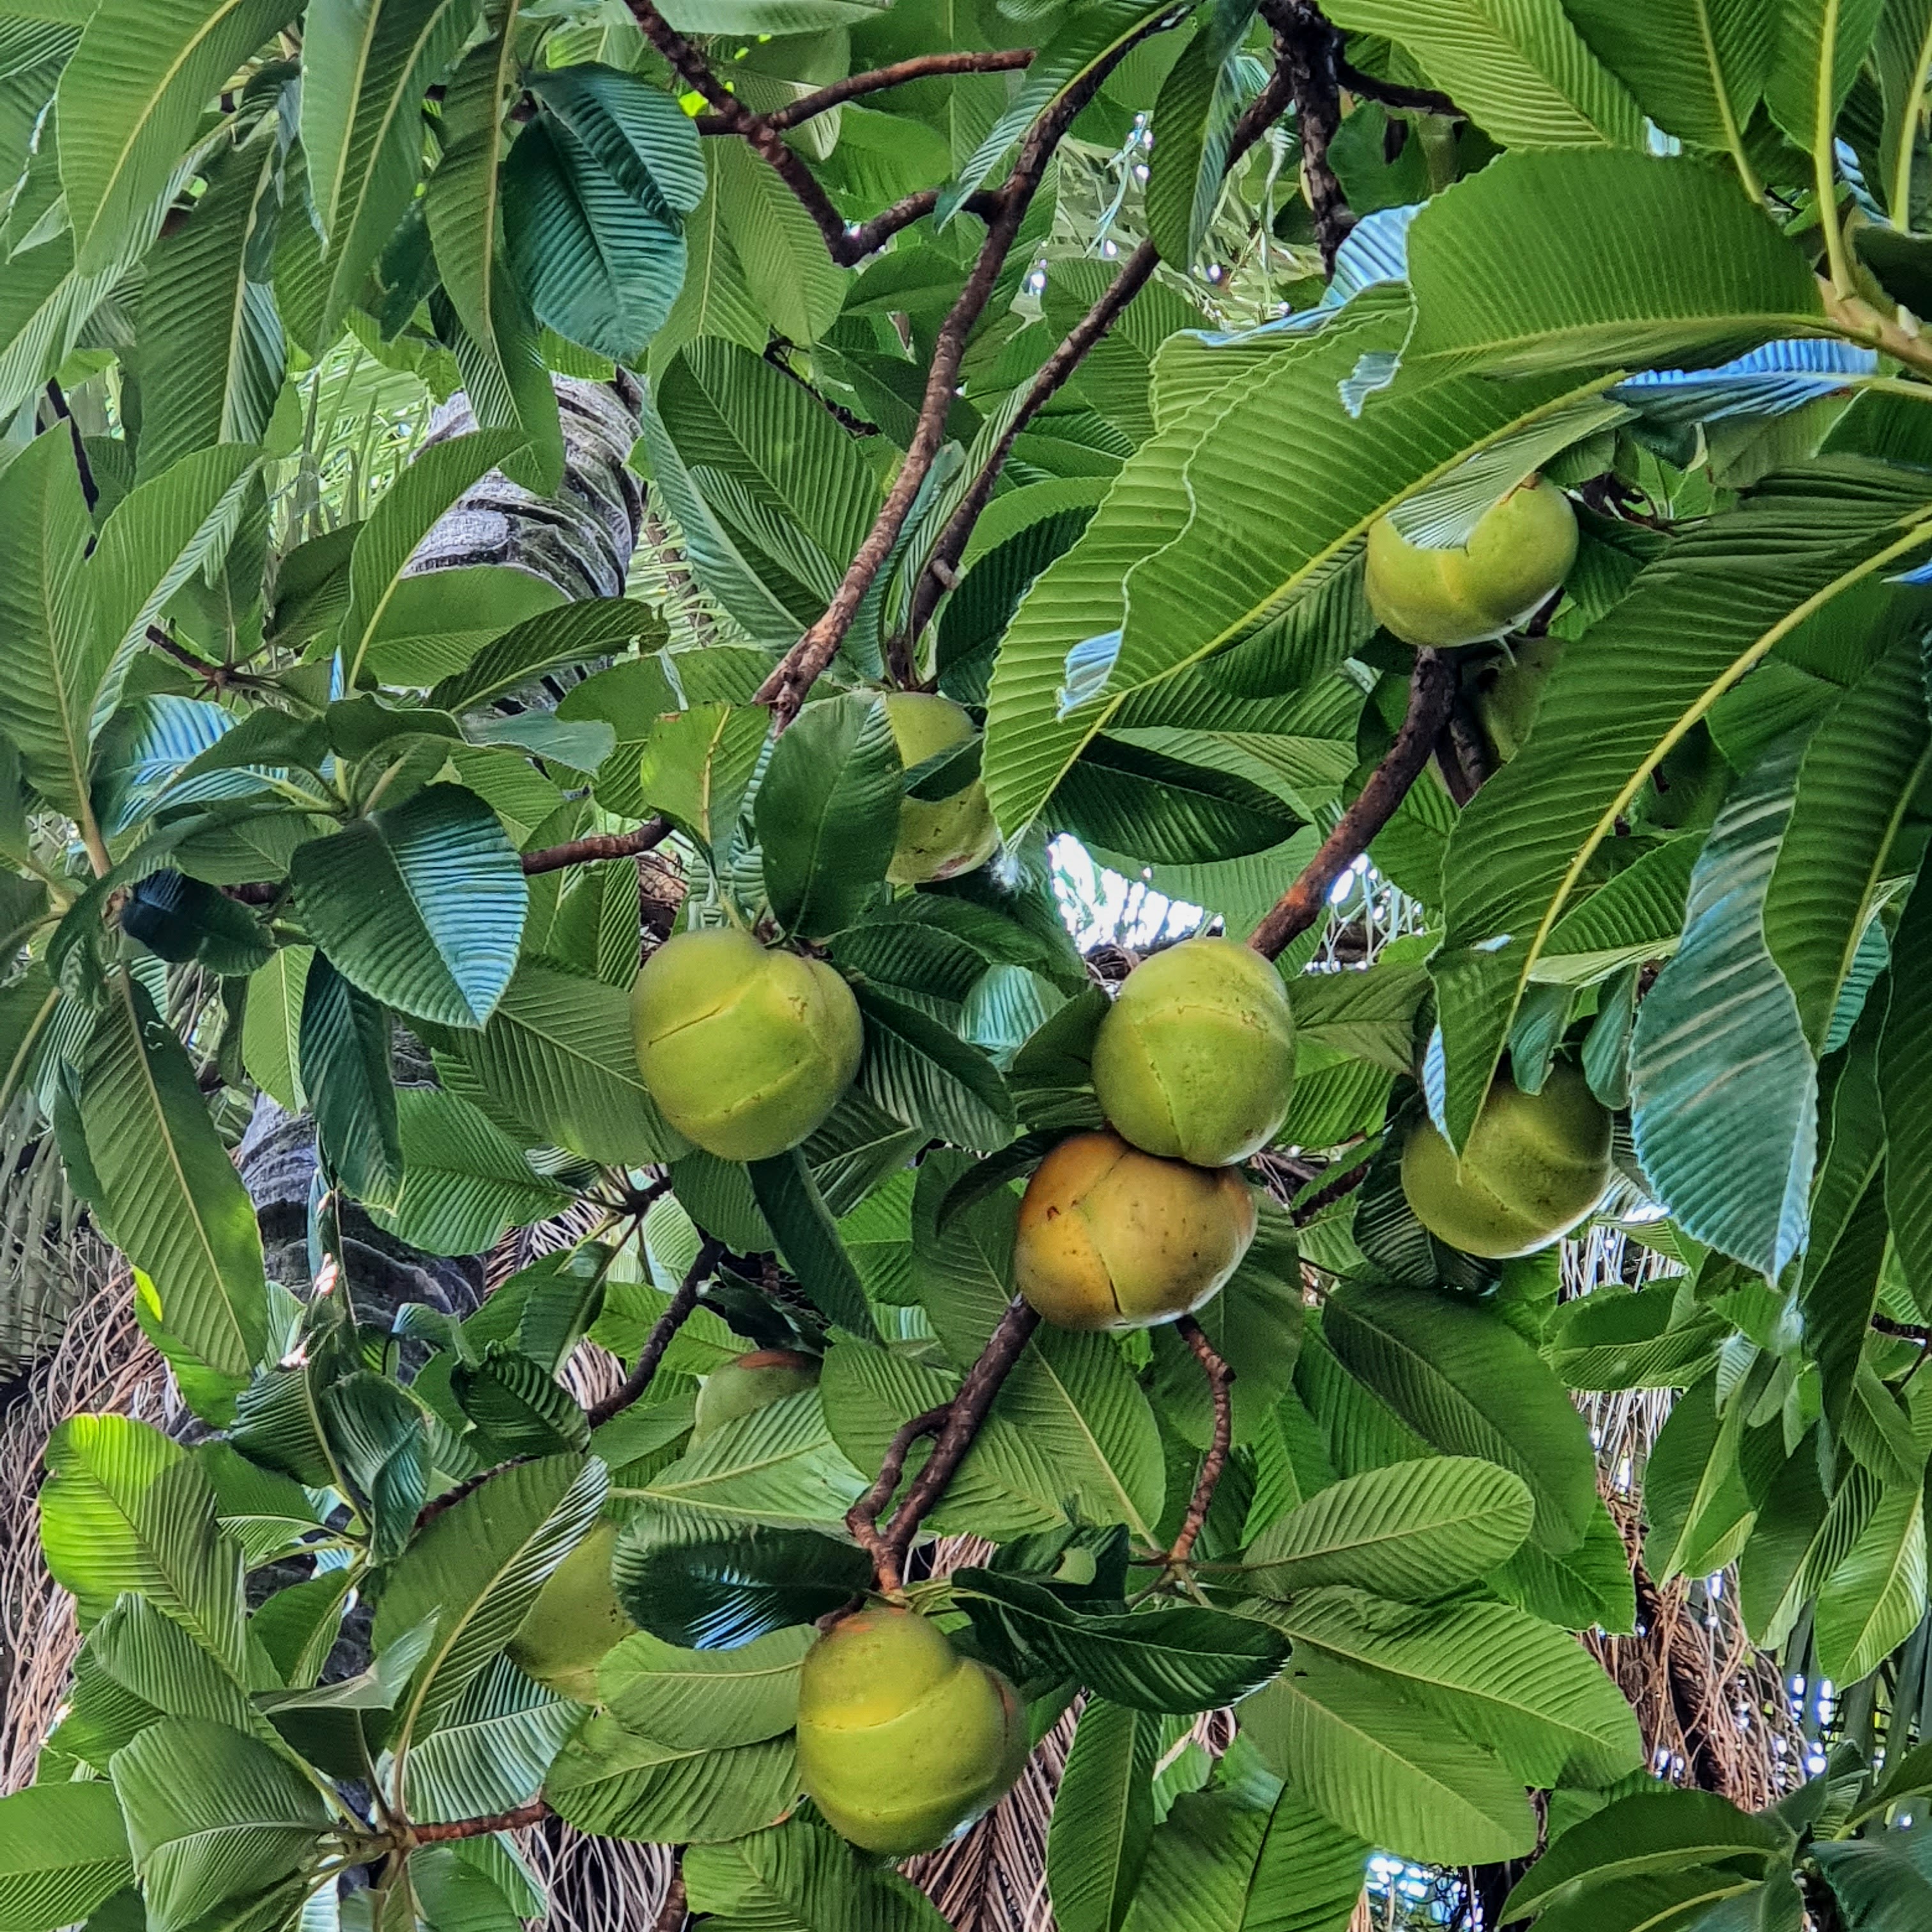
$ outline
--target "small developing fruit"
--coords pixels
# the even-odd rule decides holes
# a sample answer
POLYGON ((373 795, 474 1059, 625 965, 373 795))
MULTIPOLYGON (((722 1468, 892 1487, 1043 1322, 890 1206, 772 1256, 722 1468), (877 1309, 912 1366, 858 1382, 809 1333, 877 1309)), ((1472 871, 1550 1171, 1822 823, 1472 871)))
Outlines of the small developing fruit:
POLYGON ((801 1142, 825 1120, 851 1082, 860 1061, 863 1030, 856 1004, 844 981, 826 963, 760 945, 750 934, 734 928, 687 932, 662 945, 642 966, 632 987, 631 1009, 639 1067, 646 1087, 671 1124, 702 1149, 725 1160, 749 1162, 771 1157, 801 1142))
MULTIPOLYGON (((983 866, 998 848, 998 837, 983 782, 976 777, 962 789, 942 800, 920 800, 906 795, 901 802, 897 844, 886 876, 895 884, 914 884, 952 878, 983 866)), ((962 706, 940 694, 894 692, 882 700, 904 767, 908 771, 976 735, 972 718, 962 706)))
POLYGON ((1078 1134, 1057 1145, 1034 1172, 1020 1204, 1013 1258, 1019 1293, 1047 1322, 1068 1329, 1122 1330, 1148 1327, 1190 1312, 1209 1300, 1234 1272, 1256 1233, 1256 1208, 1247 1185, 1234 1168, 1208 1169, 1144 1154, 1109 1131, 1078 1134))
POLYGON ((1564 650, 1563 640, 1546 636, 1520 639, 1508 648, 1510 655, 1483 671, 1476 680, 1474 704, 1490 758, 1498 766, 1514 758, 1528 739, 1545 688, 1564 650))
POLYGON ((820 1366, 815 1358, 791 1350, 773 1349, 748 1353, 722 1363, 705 1378, 697 1396, 690 1440, 694 1445, 726 1424, 817 1384, 820 1366))
POLYGON ((1274 964, 1249 946, 1228 938, 1192 938, 1150 956, 1130 974, 1098 1030, 1092 1054, 1093 1081, 1102 1112, 1117 1133, 1145 1152, 1212 1168, 1242 1161, 1268 1144, 1286 1117, 1294 1072, 1294 1028, 1286 992, 1274 964))
POLYGON ((988 1666, 959 1655, 937 1626, 912 1610, 883 1606, 861 1610, 836 1624, 808 1651, 801 1667, 796 1736, 800 1782, 834 1829, 862 1849, 893 1858, 933 1849, 998 1802, 1016 1780, 1028 1756, 1025 1713, 1011 1684, 988 1666))
POLYGON ((1434 548, 1412 544, 1386 516, 1372 526, 1368 539, 1366 585, 1370 604, 1378 622, 1414 646, 1454 647, 1502 635, 1527 620, 1563 581, 1575 560, 1578 542, 1575 514, 1564 493, 1546 481, 1534 478, 1520 485, 1483 514, 1463 547, 1434 548))
POLYGON ((1540 1093, 1532 1096, 1499 1076, 1466 1142, 1460 1168, 1454 1150, 1429 1120, 1418 1121, 1405 1144, 1401 1165, 1402 1186, 1411 1208, 1429 1232, 1463 1252, 1496 1260, 1522 1256, 1546 1247, 1577 1225, 1600 1199, 1610 1182, 1612 1120, 1576 1070, 1560 1062, 1552 1068, 1540 1093))
POLYGON ((611 1582, 611 1565, 618 1526, 602 1518, 547 1580, 507 1652, 512 1662, 536 1682, 560 1696, 588 1703, 597 1701, 597 1666, 609 1651, 638 1628, 620 1604, 611 1582))

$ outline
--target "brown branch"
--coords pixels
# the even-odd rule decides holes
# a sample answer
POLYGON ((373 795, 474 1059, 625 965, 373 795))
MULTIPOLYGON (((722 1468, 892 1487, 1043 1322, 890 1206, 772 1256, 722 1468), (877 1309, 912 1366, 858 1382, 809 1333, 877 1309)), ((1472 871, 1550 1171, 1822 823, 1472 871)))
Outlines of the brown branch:
POLYGON ((70 436, 74 459, 86 508, 91 516, 98 504, 100 492, 86 451, 80 428, 72 413, 58 380, 50 378, 46 384, 46 394, 56 417, 66 424, 70 436))
POLYGON ((598 1426, 638 1400, 648 1387, 678 1330, 696 1308, 703 1286, 725 1252, 724 1244, 706 1237, 682 1282, 649 1334, 635 1364, 618 1389, 591 1407, 587 1414, 592 1428, 598 1426))
POLYGON ((591 835, 554 847, 522 854, 521 868, 526 875, 542 874, 576 865, 615 859, 634 857, 657 846, 672 829, 668 820, 658 815, 627 833, 591 835))
POLYGON ((896 1436, 878 1480, 847 1518, 855 1536, 872 1556, 880 1588, 890 1594, 902 1588, 904 1561, 923 1520, 940 1498, 974 1442, 1001 1386, 1039 1324, 1040 1316, 1026 1302, 1016 1298, 1012 1301, 950 1402, 943 1408, 916 1418, 896 1436), (868 1518, 862 1529, 855 1520, 869 1503, 875 1511, 892 1496, 913 1441, 935 1431, 938 1439, 882 1532, 868 1518))
POLYGON ((422 1845, 448 1842, 521 1828, 537 1824, 550 1814, 548 1803, 540 1797, 522 1806, 491 1816, 441 1823, 412 1823, 406 1828, 405 1847, 410 1850, 422 1845))
POLYGON ((1336 57, 1333 68, 1339 83, 1352 94, 1384 106, 1423 111, 1452 118, 1468 118, 1449 96, 1431 89, 1406 86, 1370 75, 1343 58, 1336 57))
MULTIPOLYGON (((1153 274, 1160 256, 1153 242, 1144 240, 1132 252, 1108 287, 1042 364, 1014 416, 940 535, 916 587, 905 632, 908 653, 930 621, 944 594, 952 586, 974 530, 991 500, 998 478, 1019 438, 1039 412, 1070 377, 1153 274)), ((1232 130, 1223 172, 1232 168, 1288 105, 1288 83, 1278 68, 1232 130)))
POLYGON ((878 1526, 879 1516, 896 1492, 903 1478, 905 1462, 914 1444, 922 1437, 935 1435, 943 1428, 950 1414, 950 1404, 930 1409, 902 1426, 889 1444, 877 1479, 846 1514, 846 1525, 856 1540, 871 1555, 883 1588, 898 1588, 898 1580, 890 1547, 878 1526), (886 1582, 889 1572, 894 1580, 886 1582))
POLYGON ((1300 140, 1302 180, 1325 266, 1331 272, 1339 248, 1356 220, 1328 158, 1329 147, 1340 125, 1339 71, 1342 38, 1310 0, 1263 0, 1262 16, 1274 32, 1278 66, 1287 75, 1295 107, 1300 140))
POLYGON ((933 360, 913 437, 887 496, 830 604, 790 650, 754 696, 772 711, 775 728, 782 731, 796 715, 811 686, 836 656, 880 569, 888 560, 940 448, 968 338, 986 305, 1050 161, 1066 130, 1132 46, 1167 23, 1158 17, 1096 64, 1046 108, 1022 137, 1012 172, 995 197, 987 233, 972 270, 936 338, 933 360))
POLYGON ((1874 1331, 1892 1338, 1913 1341, 1923 1344, 1932 1340, 1932 1328, 1921 1324, 1899 1322, 1881 1314, 1874 1313, 1870 1318, 1870 1326, 1874 1331))
POLYGON ((1425 766, 1448 716, 1457 682, 1452 659, 1442 652, 1418 650, 1406 713, 1389 751, 1306 866, 1250 937, 1250 946, 1270 958, 1277 958, 1285 946, 1318 919, 1335 882, 1388 822, 1425 766))
MULTIPOLYGON (((995 73, 1026 68, 1035 57, 1034 49, 944 52, 915 57, 848 77, 802 97, 788 106, 758 117, 766 128, 785 131, 853 99, 925 79, 964 74, 995 73)), ((716 113, 697 116, 698 131, 707 136, 742 131, 724 116, 716 113)))
POLYGON ((1184 1316, 1176 1324, 1180 1335, 1202 1364, 1208 1383, 1214 1417, 1210 1439, 1182 1526, 1168 1554, 1168 1568, 1177 1571, 1186 1565, 1207 1520, 1220 1480, 1228 1463, 1232 1444, 1232 1390, 1234 1372, 1214 1349, 1195 1319, 1184 1316))
POLYGON ((1328 1207, 1342 1199, 1362 1183, 1370 1172, 1372 1160, 1358 1162, 1317 1190, 1298 1206, 1291 1210, 1290 1220, 1297 1228, 1308 1225, 1328 1207))

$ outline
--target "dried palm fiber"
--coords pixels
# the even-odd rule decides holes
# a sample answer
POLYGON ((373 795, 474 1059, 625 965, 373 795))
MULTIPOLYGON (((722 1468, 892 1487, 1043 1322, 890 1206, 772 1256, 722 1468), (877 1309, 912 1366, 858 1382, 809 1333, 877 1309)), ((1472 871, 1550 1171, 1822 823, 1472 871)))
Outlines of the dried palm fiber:
POLYGON ((26 1367, 56 1343, 70 1312, 86 1286, 78 1269, 91 1260, 92 1250, 76 1240, 83 1211, 68 1181, 54 1136, 47 1130, 33 1095, 22 1091, 0 1115, 0 1376, 26 1367))
POLYGON ((170 1374, 134 1319, 130 1277, 118 1257, 88 1232, 74 1237, 74 1273, 86 1285, 56 1347, 14 1386, 0 1429, 0 1592, 8 1687, 0 1723, 0 1787, 10 1792, 32 1781, 40 1746, 56 1721, 79 1640, 71 1600, 48 1574, 40 1551, 36 1500, 46 1443, 59 1424, 75 1414, 106 1412, 131 1415, 167 1430, 177 1426, 185 1411, 170 1374))

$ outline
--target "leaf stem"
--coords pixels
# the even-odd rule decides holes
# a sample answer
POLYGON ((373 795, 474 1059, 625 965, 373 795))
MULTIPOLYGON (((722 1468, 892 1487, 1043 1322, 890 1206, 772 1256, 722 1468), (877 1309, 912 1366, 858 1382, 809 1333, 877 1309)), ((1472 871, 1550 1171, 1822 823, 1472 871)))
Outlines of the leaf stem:
POLYGON ((1834 292, 1842 299, 1853 296, 1856 286, 1838 211, 1834 142, 1834 105, 1836 57, 1841 0, 1826 0, 1820 32, 1820 56, 1815 92, 1812 155, 1820 221, 1823 232, 1834 292))

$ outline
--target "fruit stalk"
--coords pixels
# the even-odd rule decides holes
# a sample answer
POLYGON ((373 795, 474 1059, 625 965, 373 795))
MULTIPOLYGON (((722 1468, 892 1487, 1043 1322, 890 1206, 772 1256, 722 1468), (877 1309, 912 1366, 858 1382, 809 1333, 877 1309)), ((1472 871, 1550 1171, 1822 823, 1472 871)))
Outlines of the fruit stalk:
POLYGON ((1425 768, 1453 707, 1458 676, 1450 656, 1425 647, 1418 650, 1406 713, 1390 749, 1308 865, 1254 931, 1248 942, 1256 951, 1273 959, 1320 916, 1334 883, 1394 815, 1408 790, 1425 768))
POLYGON ((1038 1325, 1040 1318, 1024 1301, 1014 1298, 950 1404, 913 1419, 895 1436, 878 1480, 848 1514, 848 1527, 872 1557, 880 1589, 890 1594, 902 1589, 904 1562, 924 1518, 937 1503, 970 1448, 1001 1385, 1038 1325), (877 1514, 895 1490, 913 1442, 937 1431, 934 1448, 883 1531, 876 1527, 877 1514))
POLYGON ((591 1426, 598 1426, 638 1400, 647 1388, 677 1330, 696 1307, 702 1287, 725 1252, 722 1244, 708 1238, 700 1246, 693 1264, 648 1336, 634 1366, 619 1388, 592 1406, 588 1412, 591 1426))
POLYGON ((1227 1465, 1232 1446, 1232 1391, 1234 1372, 1211 1346, 1196 1319, 1184 1316, 1177 1324, 1180 1334, 1202 1365, 1208 1384, 1214 1414, 1210 1439, 1183 1524, 1168 1554, 1168 1570, 1178 1571, 1186 1564, 1207 1519, 1220 1480, 1227 1465))

